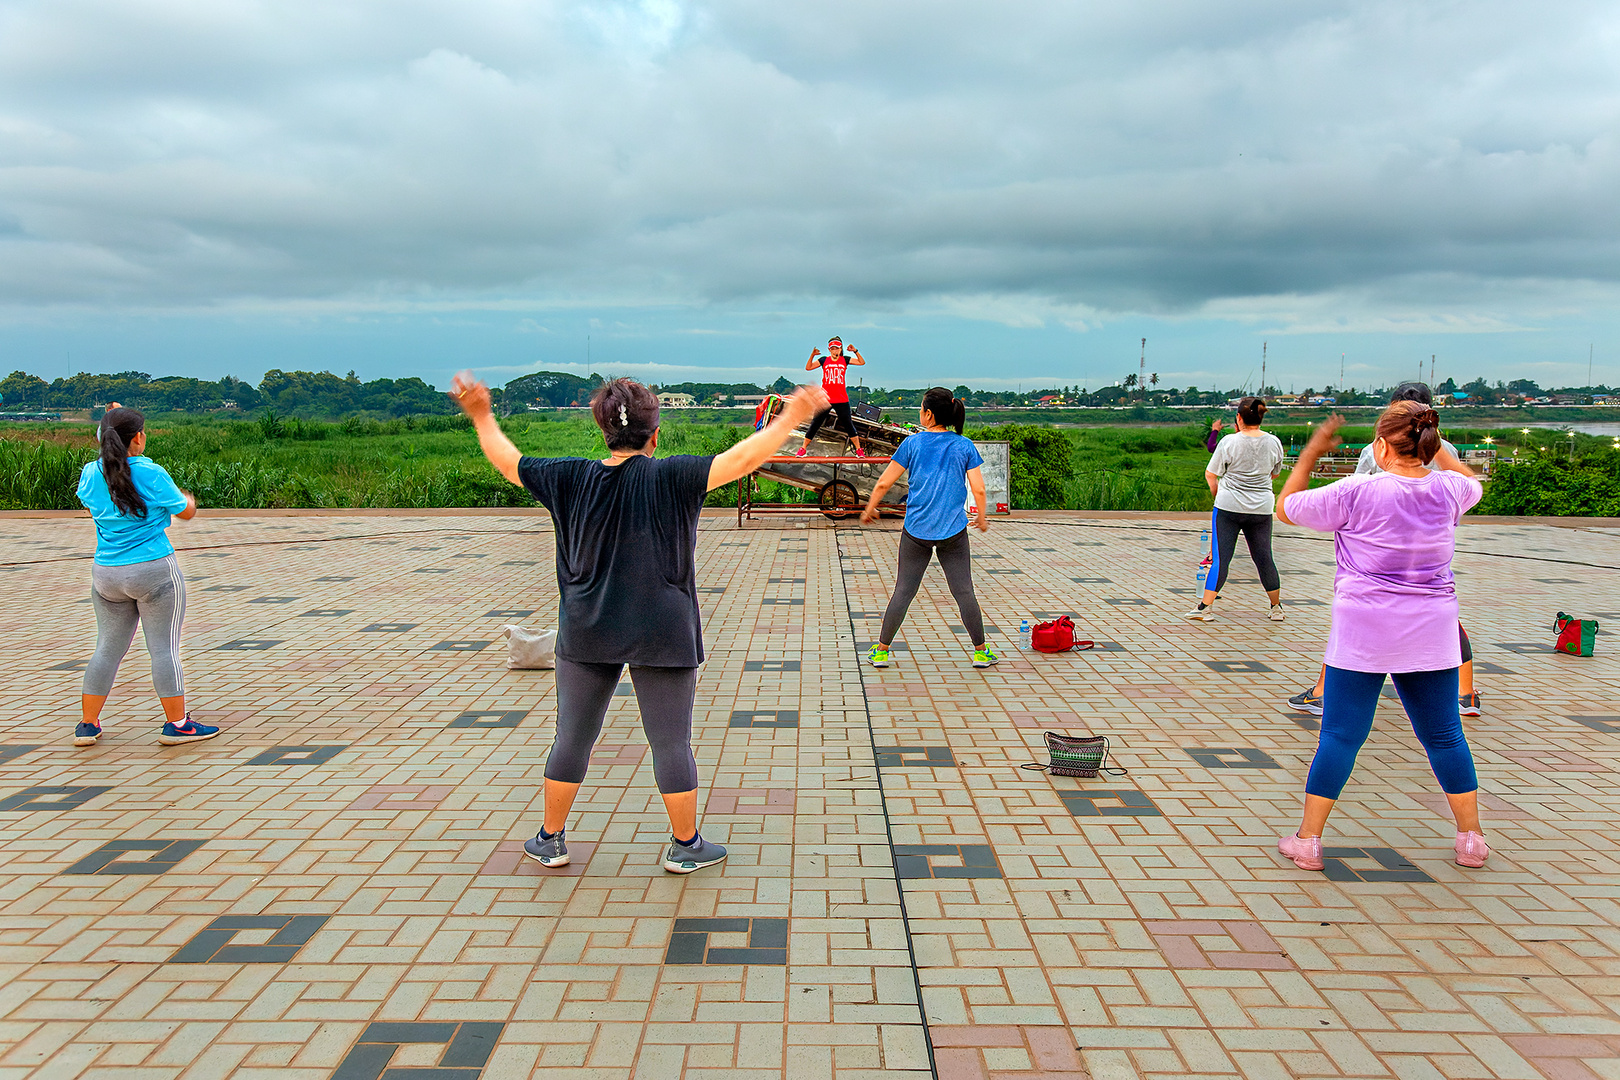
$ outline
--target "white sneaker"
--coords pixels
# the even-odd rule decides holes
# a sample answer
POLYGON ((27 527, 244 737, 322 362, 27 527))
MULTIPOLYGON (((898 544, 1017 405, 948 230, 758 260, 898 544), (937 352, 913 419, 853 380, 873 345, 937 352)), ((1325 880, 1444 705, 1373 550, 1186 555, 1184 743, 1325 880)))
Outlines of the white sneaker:
POLYGON ((1281 605, 1271 605, 1269 616, 1270 621, 1279 622, 1285 620, 1285 615, 1281 605))
POLYGON ((1211 622, 1215 621, 1215 617, 1212 607, 1200 607, 1186 613, 1184 618, 1195 621, 1211 622))

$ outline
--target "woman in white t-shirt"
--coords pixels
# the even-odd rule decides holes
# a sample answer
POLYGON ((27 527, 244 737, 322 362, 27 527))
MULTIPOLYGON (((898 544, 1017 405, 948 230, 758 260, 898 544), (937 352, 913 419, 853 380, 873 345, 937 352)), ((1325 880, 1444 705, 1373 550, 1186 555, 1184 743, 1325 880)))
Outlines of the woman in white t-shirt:
POLYGON ((1251 557, 1270 601, 1269 619, 1281 622, 1284 616, 1280 601, 1280 578, 1272 555, 1272 527, 1275 499, 1272 482, 1280 472, 1285 452, 1278 438, 1260 429, 1266 406, 1259 397, 1244 397, 1237 407, 1237 431, 1220 439, 1205 473, 1214 498, 1212 563, 1201 602, 1184 617, 1197 621, 1215 621, 1212 607, 1226 581, 1238 534, 1245 535, 1251 557))

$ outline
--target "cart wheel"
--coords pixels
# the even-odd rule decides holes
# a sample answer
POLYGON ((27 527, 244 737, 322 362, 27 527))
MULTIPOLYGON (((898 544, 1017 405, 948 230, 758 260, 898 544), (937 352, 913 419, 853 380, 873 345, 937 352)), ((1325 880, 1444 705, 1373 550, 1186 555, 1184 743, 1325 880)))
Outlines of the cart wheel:
POLYGON ((859 495, 853 484, 843 480, 832 480, 822 487, 819 493, 819 505, 822 513, 832 519, 840 519, 851 513, 857 512, 859 507, 859 495))

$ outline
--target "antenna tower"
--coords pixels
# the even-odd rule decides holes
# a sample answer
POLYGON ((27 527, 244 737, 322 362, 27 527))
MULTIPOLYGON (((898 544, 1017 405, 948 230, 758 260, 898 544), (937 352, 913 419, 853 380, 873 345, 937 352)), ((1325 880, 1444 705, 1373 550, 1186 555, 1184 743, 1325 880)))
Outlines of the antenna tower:
POLYGON ((1258 392, 1259 396, 1263 397, 1265 392, 1266 384, 1266 375, 1267 353, 1268 343, 1263 341, 1262 364, 1262 377, 1258 392))

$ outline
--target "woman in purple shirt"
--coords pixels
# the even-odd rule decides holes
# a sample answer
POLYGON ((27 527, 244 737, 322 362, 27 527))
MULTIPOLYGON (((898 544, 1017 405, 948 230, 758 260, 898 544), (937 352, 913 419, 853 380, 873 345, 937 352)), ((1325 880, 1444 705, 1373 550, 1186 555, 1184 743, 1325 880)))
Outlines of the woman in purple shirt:
POLYGON ((1281 838, 1278 849, 1303 869, 1322 870, 1322 830, 1368 736, 1386 673, 1390 676, 1456 820, 1455 861, 1464 867, 1483 867, 1490 852, 1479 827, 1476 769, 1460 721, 1457 694, 1460 653, 1457 600, 1452 569, 1456 527, 1462 515, 1481 499, 1482 487, 1470 470, 1441 446, 1435 410, 1415 401, 1396 401, 1380 417, 1373 451, 1382 473, 1351 476, 1314 490, 1305 490, 1317 458, 1335 446, 1343 417, 1333 416, 1314 432, 1277 499, 1278 520, 1334 534, 1337 568, 1326 658, 1324 705, 1319 745, 1307 778, 1302 824, 1295 834, 1281 838))

